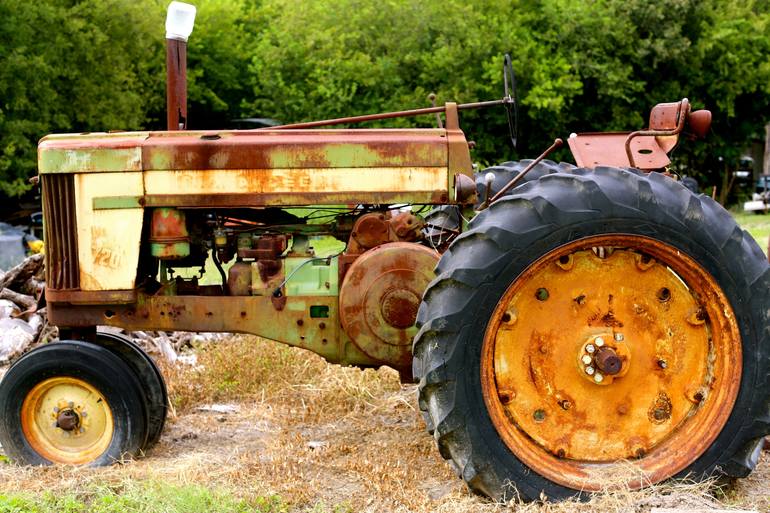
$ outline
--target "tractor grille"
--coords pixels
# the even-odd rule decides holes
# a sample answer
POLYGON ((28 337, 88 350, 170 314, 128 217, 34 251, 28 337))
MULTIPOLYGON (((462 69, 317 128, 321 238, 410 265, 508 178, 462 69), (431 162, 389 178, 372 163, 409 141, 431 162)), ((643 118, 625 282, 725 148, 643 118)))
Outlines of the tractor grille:
POLYGON ((46 252, 46 279, 47 287, 56 290, 79 288, 79 268, 77 242, 77 231, 75 209, 75 202, 74 179, 72 174, 46 174, 41 176, 44 220, 44 233, 46 252))

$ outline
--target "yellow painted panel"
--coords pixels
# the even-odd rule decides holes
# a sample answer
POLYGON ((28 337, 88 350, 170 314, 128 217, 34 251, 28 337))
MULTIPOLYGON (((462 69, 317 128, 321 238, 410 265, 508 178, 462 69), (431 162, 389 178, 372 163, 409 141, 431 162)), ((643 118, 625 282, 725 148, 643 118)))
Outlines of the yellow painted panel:
POLYGON ((75 188, 77 211, 78 243, 78 253, 80 264, 80 282, 82 290, 125 290, 134 288, 139 254, 143 215, 143 208, 93 211, 93 197, 124 195, 143 195, 142 172, 121 173, 75 174, 75 188))
POLYGON ((447 167, 419 167, 410 168, 268 169, 169 171, 145 171, 145 186, 147 195, 164 194, 250 193, 297 193, 334 191, 339 192, 407 192, 442 191, 447 189, 447 167))

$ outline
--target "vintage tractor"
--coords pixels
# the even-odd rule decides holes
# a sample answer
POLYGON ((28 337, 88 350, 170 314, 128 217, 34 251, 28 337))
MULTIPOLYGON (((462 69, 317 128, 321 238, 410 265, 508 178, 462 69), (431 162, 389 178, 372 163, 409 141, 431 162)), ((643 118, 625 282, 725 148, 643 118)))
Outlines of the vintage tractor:
POLYGON ((760 248, 723 208, 706 196, 694 194, 666 172, 669 153, 681 134, 705 135, 711 122, 708 111, 692 111, 687 100, 654 107, 648 129, 631 133, 577 134, 567 139, 578 166, 541 160, 507 163, 475 174, 457 112, 465 108, 513 104, 508 91, 503 100, 244 131, 184 131, 183 42, 170 38, 169 131, 48 135, 39 144, 39 169, 44 205, 48 316, 60 328, 61 341, 37 348, 16 361, 0 383, 0 444, 17 463, 103 465, 142 454, 160 439, 168 404, 163 378, 149 357, 123 337, 98 332, 97 326, 115 326, 130 330, 183 330, 251 333, 318 353, 329 361, 365 367, 387 365, 419 383, 419 406, 442 455, 473 490, 495 498, 565 498, 601 489, 608 480, 635 488, 674 477, 745 476, 754 468, 770 423, 769 266, 760 248), (443 112, 446 126, 433 129, 321 129, 317 126, 443 112), (345 243, 342 251, 318 256, 313 248, 322 235, 345 243))

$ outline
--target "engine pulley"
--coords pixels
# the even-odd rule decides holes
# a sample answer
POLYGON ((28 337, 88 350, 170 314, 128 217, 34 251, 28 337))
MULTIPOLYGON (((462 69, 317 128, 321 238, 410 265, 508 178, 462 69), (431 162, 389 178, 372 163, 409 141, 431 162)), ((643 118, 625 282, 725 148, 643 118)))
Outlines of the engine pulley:
POLYGON ((408 367, 411 363, 411 342, 417 330, 414 325, 423 293, 434 276, 434 269, 440 257, 436 251, 414 243, 394 242, 375 247, 357 258, 348 271, 340 290, 339 301, 340 320, 344 330, 358 348, 369 356, 398 368, 408 367))

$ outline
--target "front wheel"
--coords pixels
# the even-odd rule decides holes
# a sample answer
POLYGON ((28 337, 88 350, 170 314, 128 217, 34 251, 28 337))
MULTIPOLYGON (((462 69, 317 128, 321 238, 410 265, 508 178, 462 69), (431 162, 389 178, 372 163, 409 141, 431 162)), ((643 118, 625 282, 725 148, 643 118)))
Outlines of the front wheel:
POLYGON ((443 256, 418 314, 419 332, 414 345, 414 375, 420 379, 420 403, 433 424, 439 448, 473 489, 497 499, 517 495, 532 500, 544 495, 558 499, 601 489, 606 482, 637 488, 672 477, 700 477, 719 472, 743 477, 754 468, 763 436, 767 433, 770 363, 767 328, 770 304, 768 264, 755 242, 738 227, 727 212, 707 197, 697 196, 664 175, 608 168, 551 173, 515 189, 513 194, 480 214, 443 256))
POLYGON ((0 382, 0 442, 7 455, 16 462, 33 465, 65 464, 98 466, 108 465, 137 455, 147 438, 147 410, 140 384, 131 368, 110 350, 91 343, 79 341, 68 341, 44 345, 26 354, 11 367, 0 382))

